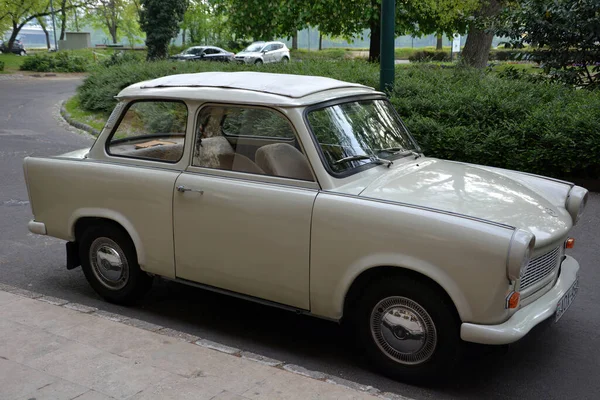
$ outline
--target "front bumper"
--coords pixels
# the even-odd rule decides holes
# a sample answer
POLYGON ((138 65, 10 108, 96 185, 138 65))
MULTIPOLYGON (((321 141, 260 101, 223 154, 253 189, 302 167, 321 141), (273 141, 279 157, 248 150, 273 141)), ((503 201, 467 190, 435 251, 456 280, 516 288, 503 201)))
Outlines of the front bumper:
POLYGON ((35 221, 36 220, 30 220, 28 224, 28 228, 31 233, 42 235, 46 235, 47 233, 46 228, 44 223, 35 221))
POLYGON ((554 315, 559 301, 571 287, 576 280, 580 266, 576 260, 568 255, 561 265, 561 273, 556 283, 551 290, 532 303, 517 311, 512 317, 502 324, 494 325, 481 325, 470 323, 463 323, 461 326, 461 337, 464 341, 492 345, 499 345, 512 343, 522 338, 535 326, 554 315))

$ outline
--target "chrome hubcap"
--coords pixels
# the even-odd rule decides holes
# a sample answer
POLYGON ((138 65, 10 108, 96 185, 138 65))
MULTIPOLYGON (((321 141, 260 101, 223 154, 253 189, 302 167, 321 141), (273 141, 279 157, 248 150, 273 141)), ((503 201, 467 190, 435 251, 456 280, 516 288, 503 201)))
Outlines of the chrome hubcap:
POLYGON ((407 298, 394 296, 383 299, 375 306, 371 314, 371 333, 378 347, 389 357, 395 361, 403 364, 412 365, 423 363, 431 357, 434 352, 437 341, 437 333, 433 321, 425 309, 415 302, 407 298))
POLYGON ((122 289, 127 283, 129 275, 129 268, 126 257, 120 247, 112 239, 102 237, 96 239, 92 244, 90 250, 90 262, 92 270, 98 281, 108 288, 114 290, 122 289))

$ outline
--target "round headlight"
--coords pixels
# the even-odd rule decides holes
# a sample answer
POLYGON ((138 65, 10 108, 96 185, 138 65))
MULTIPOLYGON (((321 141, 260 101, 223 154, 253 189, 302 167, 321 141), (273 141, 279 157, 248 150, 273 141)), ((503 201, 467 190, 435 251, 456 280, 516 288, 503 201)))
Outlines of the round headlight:
POLYGON ((507 276, 509 280, 514 281, 520 278, 525 273, 535 246, 535 236, 531 233, 523 230, 517 229, 514 233, 511 240, 507 263, 507 276))
POLYGON ((566 202, 565 207, 571 216, 573 221, 573 226, 577 223, 582 215, 586 205, 588 197, 588 191, 581 187, 577 186, 573 186, 568 194, 566 202))

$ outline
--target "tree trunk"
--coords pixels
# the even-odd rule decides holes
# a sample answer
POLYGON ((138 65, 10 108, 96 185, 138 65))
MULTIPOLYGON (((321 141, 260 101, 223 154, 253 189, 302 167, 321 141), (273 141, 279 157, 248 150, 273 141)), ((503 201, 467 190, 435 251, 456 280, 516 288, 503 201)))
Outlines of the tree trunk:
POLYGON ((499 0, 484 0, 480 9, 476 14, 476 20, 475 22, 470 25, 466 42, 462 52, 462 62, 469 66, 477 68, 485 68, 487 64, 494 35, 494 31, 488 31, 488 28, 481 26, 477 23, 477 19, 482 17, 487 18, 496 16, 501 11, 501 6, 499 0))
POLYGON ((118 43, 117 32, 117 28, 116 24, 115 24, 111 26, 109 30, 112 40, 113 45, 118 43))
POLYGON ((294 34, 292 37, 292 48, 293 50, 297 50, 298 48, 298 34, 296 30, 294 34))
POLYGON ((66 30, 67 17, 66 4, 66 0, 64 0, 63 2, 62 0, 61 17, 61 28, 59 40, 65 40, 66 30))
POLYGON ((8 48, 7 48, 9 52, 12 51, 13 46, 20 31, 22 27, 22 25, 20 26, 13 22, 12 27, 13 25, 13 29, 10 37, 7 44, 8 48))
POLYGON ((78 13, 76 8, 74 11, 74 17, 76 32, 79 32, 78 17, 78 13))
POLYGON ((182 46, 185 46, 186 40, 186 31, 185 27, 182 31, 182 46))
POLYGON ((443 50, 443 34, 439 33, 437 34, 436 43, 436 50, 439 51, 443 50))
POLYGON ((376 0, 372 0, 372 6, 377 8, 378 11, 374 14, 376 16, 371 19, 369 23, 370 27, 370 35, 369 58, 369 62, 379 62, 381 49, 381 4, 376 0))
POLYGON ((40 25, 45 35, 46 42, 47 46, 47 49, 50 50, 51 46, 50 37, 45 24, 42 20, 38 20, 38 22, 40 25))
POLYGON ((323 36, 321 32, 319 34, 319 50, 322 50, 322 42, 323 36))

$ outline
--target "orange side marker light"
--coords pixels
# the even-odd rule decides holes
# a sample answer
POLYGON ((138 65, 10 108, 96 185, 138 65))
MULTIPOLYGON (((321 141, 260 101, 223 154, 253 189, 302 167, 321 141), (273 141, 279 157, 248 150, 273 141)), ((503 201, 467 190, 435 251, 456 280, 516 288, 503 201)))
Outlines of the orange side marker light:
POLYGON ((517 308, 520 298, 520 293, 518 292, 512 292, 507 298, 506 304, 506 308, 508 309, 512 309, 517 308))
POLYGON ((570 249, 574 248, 575 240, 574 238, 568 238, 565 243, 565 247, 566 249, 570 249))

